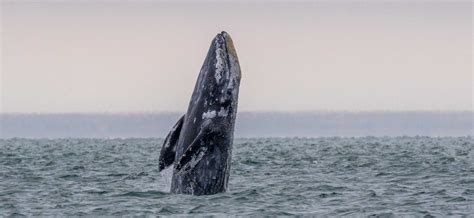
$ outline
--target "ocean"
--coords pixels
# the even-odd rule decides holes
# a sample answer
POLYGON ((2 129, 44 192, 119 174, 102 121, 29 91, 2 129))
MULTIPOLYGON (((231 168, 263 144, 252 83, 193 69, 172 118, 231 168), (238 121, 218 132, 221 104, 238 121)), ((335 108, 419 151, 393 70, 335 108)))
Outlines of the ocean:
POLYGON ((226 215, 249 216, 299 215, 322 216, 374 216, 378 217, 405 216, 427 217, 434 216, 468 216, 474 214, 474 137, 423 137, 354 137, 290 138, 235 138, 228 193, 204 196, 174 195, 169 193, 171 171, 158 172, 158 156, 163 139, 150 138, 104 139, 69 138, 65 139, 0 139, 0 216, 82 216, 171 215, 226 215))

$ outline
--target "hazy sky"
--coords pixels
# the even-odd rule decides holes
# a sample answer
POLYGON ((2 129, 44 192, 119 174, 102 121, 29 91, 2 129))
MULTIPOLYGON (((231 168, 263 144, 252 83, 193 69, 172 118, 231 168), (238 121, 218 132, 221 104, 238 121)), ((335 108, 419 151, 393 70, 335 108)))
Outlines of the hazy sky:
POLYGON ((186 111, 190 96, 211 40, 219 31, 226 30, 233 37, 242 68, 239 110, 364 110, 473 110, 472 41, 472 5, 470 1, 461 2, 363 1, 314 2, 256 1, 194 2, 180 1, 10 1, 2 0, 1 7, 1 112, 129 112, 186 111))

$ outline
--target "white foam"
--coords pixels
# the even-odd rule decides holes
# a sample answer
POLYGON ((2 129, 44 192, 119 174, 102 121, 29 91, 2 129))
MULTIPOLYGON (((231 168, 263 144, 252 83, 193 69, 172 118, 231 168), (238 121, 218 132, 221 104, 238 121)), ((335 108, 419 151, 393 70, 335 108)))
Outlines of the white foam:
POLYGON ((172 177, 173 173, 174 165, 175 164, 171 165, 160 172, 160 176, 159 179, 158 184, 160 184, 159 189, 160 191, 165 192, 169 192, 171 188, 172 177))

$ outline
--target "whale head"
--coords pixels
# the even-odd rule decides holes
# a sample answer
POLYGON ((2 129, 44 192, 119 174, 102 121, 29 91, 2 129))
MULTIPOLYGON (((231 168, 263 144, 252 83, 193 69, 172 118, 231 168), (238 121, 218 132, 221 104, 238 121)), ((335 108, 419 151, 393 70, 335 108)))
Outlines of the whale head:
POLYGON ((226 122, 231 124, 235 118, 238 98, 239 88, 241 77, 241 72, 238 58, 232 39, 229 34, 223 31, 215 36, 212 42, 198 79, 194 93, 201 96, 193 96, 196 101, 195 103, 200 103, 202 108, 199 110, 203 112, 200 118, 203 120, 210 119, 214 120, 216 122, 226 122))

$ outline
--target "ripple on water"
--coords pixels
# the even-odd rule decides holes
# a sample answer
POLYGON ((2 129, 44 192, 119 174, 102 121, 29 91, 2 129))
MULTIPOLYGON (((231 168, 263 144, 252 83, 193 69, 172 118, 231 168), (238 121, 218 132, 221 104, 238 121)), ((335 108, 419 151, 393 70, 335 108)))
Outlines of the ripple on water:
POLYGON ((280 138, 236 139, 234 143, 229 192, 208 196, 175 195, 168 193, 171 181, 172 167, 158 173, 158 156, 162 139, 18 139, 0 140, 0 216, 145 216, 187 214, 209 216, 219 216, 228 214, 240 216, 322 216, 393 217, 404 216, 427 217, 465 216, 473 214, 474 188, 474 141, 472 137, 381 137, 345 138, 335 137, 331 138, 280 138))
POLYGON ((130 197, 147 198, 159 198, 168 194, 170 194, 169 193, 158 191, 152 191, 138 192, 134 191, 132 192, 127 192, 123 194, 117 195, 115 196, 120 197, 130 197))

